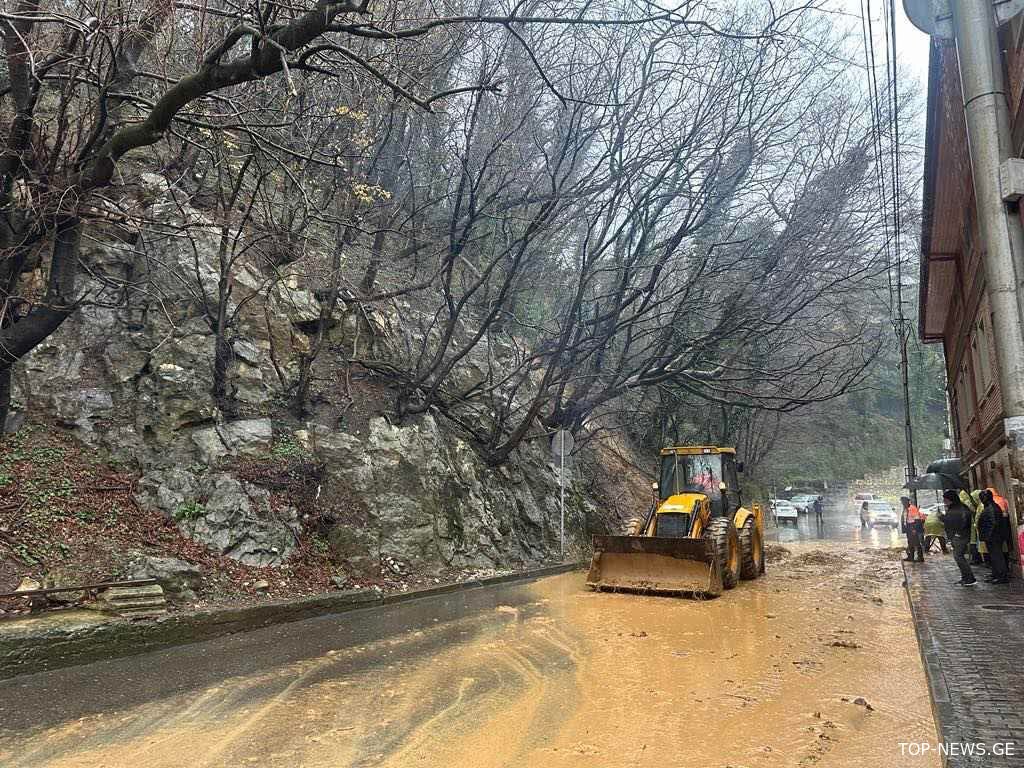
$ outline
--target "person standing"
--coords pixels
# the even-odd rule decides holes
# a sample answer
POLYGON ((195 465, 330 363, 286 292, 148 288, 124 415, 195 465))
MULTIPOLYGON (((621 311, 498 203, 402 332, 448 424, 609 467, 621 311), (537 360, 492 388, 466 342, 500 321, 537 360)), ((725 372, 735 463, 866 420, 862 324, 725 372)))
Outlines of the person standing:
POLYGON ((972 525, 969 546, 969 557, 972 564, 982 564, 985 560, 984 556, 987 552, 980 541, 977 534, 977 521, 983 509, 980 499, 980 490, 971 491, 961 490, 959 494, 959 499, 972 515, 972 525))
POLYGON ((984 509, 978 520, 978 529, 979 539, 986 543, 992 567, 992 575, 985 580, 990 583, 1005 584, 1009 582, 1009 575, 1004 546, 1009 541, 1010 529, 1008 515, 996 501, 991 488, 981 491, 980 498, 984 509))
POLYGON ((955 560, 960 570, 961 580, 956 583, 963 586, 972 586, 976 584, 976 579, 971 568, 967 555, 970 544, 973 516, 973 512, 963 504, 955 490, 950 489, 943 492, 943 502, 945 510, 939 517, 945 527, 947 538, 951 543, 955 560))
POLYGON ((942 554, 948 553, 947 540, 945 534, 945 529, 942 523, 939 519, 939 512, 942 508, 941 505, 935 509, 926 517, 924 525, 925 537, 925 547, 926 551, 930 551, 932 544, 938 542, 940 546, 942 554))
POLYGON ((905 530, 907 537, 907 556, 904 561, 915 562, 915 553, 919 562, 924 562, 924 515, 917 506, 913 504, 909 497, 903 496, 901 500, 905 530))
POLYGON ((823 507, 821 497, 817 496, 815 499, 813 506, 816 517, 816 522, 823 522, 823 507))

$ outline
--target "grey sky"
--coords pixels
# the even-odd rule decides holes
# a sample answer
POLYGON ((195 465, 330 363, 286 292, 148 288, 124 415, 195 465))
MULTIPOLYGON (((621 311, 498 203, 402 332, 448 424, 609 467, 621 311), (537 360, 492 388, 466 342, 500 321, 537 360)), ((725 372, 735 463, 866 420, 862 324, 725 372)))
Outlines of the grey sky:
MULTIPOLYGON (((926 85, 929 37, 918 30, 909 20, 905 14, 901 0, 896 0, 896 26, 897 58, 902 72, 919 80, 922 89, 926 85)), ((845 18, 856 27, 856 33, 860 35, 861 0, 833 0, 829 8, 837 11, 837 17, 845 18)), ((874 25, 876 54, 884 54, 885 43, 882 22, 883 0, 871 0, 871 14, 874 25)))

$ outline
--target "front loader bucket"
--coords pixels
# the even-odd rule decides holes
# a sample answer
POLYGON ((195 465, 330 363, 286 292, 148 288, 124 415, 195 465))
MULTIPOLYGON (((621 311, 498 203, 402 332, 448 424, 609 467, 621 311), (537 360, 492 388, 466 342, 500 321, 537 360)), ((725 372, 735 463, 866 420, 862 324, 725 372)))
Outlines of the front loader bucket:
POLYGON ((587 579, 587 585, 596 590, 638 592, 651 594, 717 596, 723 591, 721 571, 707 547, 703 539, 631 536, 612 536, 594 535, 593 540, 594 553, 587 579))

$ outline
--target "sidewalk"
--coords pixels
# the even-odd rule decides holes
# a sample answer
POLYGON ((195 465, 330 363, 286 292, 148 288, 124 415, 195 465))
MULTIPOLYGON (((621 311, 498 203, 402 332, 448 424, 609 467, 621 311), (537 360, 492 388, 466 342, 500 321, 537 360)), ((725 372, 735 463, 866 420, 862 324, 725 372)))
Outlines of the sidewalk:
POLYGON ((1024 587, 1018 579, 1007 585, 988 585, 980 580, 990 573, 986 567, 974 566, 980 583, 968 589, 954 585, 960 576, 951 555, 930 554, 925 564, 903 563, 909 599, 928 680, 939 737, 946 745, 981 744, 989 746, 1013 741, 1013 755, 950 755, 944 764, 953 768, 1000 768, 1004 766, 1024 766, 1024 587))

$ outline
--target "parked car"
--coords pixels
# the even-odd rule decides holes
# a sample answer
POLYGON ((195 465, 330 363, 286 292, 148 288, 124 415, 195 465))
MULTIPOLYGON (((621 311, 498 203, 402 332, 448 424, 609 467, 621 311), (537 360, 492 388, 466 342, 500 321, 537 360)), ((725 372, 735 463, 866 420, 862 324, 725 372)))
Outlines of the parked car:
POLYGON ((892 528, 898 527, 900 522, 899 517, 894 507, 888 501, 877 499, 867 500, 866 521, 871 528, 882 525, 892 528))
POLYGON ((802 514, 809 512, 818 496, 807 494, 800 494, 790 499, 790 503, 802 514))
POLYGON ((799 519, 799 514, 797 508, 789 501, 782 499, 775 499, 771 503, 772 514, 777 524, 779 525, 791 522, 797 526, 799 519))

